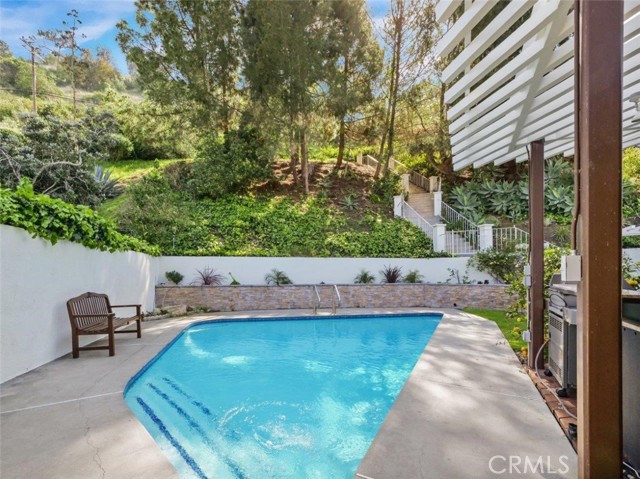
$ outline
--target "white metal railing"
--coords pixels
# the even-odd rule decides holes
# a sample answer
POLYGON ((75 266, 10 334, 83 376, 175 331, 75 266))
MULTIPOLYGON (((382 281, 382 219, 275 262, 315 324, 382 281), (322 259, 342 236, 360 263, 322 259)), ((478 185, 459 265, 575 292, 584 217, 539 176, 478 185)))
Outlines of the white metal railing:
POLYGON ((464 231, 476 229, 477 231, 478 225, 454 209, 449 205, 443 201, 441 203, 441 216, 446 224, 454 227, 458 230, 464 231))
POLYGON ((338 307, 341 307, 341 296, 338 288, 337 285, 334 284, 334 290, 336 294, 338 307))
POLYGON ((313 288, 314 291, 316 296, 317 302, 315 300, 313 306, 313 310, 314 314, 318 312, 316 311, 320 308, 321 302, 319 292, 317 288, 318 287, 314 285, 313 288))
POLYGON ((453 231, 445 231, 445 247, 447 252, 452 255, 468 255, 475 254, 478 250, 479 233, 477 228, 473 229, 453 231))
POLYGON ((493 249, 503 249, 511 245, 529 245, 529 233, 519 228, 514 226, 510 227, 493 228, 493 249))
POLYGON ((335 315, 337 311, 337 308, 341 307, 341 296, 339 291, 337 285, 334 284, 333 287, 336 294, 337 302, 338 303, 334 302, 333 307, 333 314, 335 315))
POLYGON ((435 235, 435 230, 433 226, 424 218, 418 213, 407 203, 403 199, 402 204, 402 216, 423 231, 432 241, 435 245, 436 240, 435 235))

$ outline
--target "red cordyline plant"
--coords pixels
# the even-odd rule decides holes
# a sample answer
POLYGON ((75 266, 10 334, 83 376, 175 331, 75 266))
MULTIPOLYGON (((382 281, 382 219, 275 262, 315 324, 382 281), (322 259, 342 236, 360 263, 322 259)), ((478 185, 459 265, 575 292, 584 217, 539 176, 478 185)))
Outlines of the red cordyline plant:
POLYGON ((204 286, 221 285, 225 277, 224 275, 217 273, 214 268, 208 266, 201 270, 196 270, 197 274, 191 284, 196 285, 204 286))

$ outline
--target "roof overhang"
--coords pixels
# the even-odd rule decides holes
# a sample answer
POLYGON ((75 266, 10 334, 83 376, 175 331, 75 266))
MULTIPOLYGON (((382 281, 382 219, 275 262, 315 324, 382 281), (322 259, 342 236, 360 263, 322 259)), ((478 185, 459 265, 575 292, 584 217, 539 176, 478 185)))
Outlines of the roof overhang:
MULTIPOLYGON (((459 0, 441 0, 436 7, 436 14, 439 21, 447 25, 445 33, 436 48, 440 57, 460 48, 460 52, 443 71, 442 79, 448 86, 445 96, 448 108, 454 168, 459 170, 468 166, 480 167, 489 164, 500 164, 515 160, 520 162, 528 159, 528 144, 537 140, 545 140, 545 159, 557 155, 572 156, 574 151, 574 25, 573 2, 564 0, 512 0, 473 39, 469 32, 483 21, 497 2, 478 0, 468 5, 466 10, 453 22, 453 15, 463 2, 459 0)), ((640 123, 631 122, 637 113, 635 104, 628 99, 640 91, 640 0, 625 0, 624 7, 623 147, 640 144, 640 123)))

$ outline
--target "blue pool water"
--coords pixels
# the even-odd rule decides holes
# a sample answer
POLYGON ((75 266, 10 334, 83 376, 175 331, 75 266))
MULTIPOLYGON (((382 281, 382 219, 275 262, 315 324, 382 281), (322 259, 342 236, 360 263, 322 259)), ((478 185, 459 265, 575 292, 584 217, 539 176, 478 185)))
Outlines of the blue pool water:
POLYGON ((420 355, 439 323, 442 315, 412 315, 406 316, 349 317, 326 319, 289 319, 200 323, 187 329, 130 382, 125 393, 126 402, 157 442, 183 478, 247 479, 328 478, 351 478, 420 355))

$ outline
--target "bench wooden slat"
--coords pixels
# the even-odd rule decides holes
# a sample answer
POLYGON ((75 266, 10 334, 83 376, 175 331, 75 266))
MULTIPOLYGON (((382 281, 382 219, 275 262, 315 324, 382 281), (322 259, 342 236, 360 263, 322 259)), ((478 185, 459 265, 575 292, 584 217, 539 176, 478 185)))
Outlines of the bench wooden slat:
POLYGON ((78 358, 80 350, 108 349, 110 357, 115 354, 114 333, 137 333, 137 337, 141 338, 141 321, 143 317, 140 304, 125 305, 111 305, 107 295, 88 292, 67 301, 67 308, 72 330, 72 343, 73 357, 78 358), (79 335, 107 334, 109 338, 108 346, 101 346, 79 347, 79 335), (111 309, 115 307, 135 307, 137 312, 134 316, 117 318, 111 309), (115 329, 129 324, 134 321, 137 323, 137 328, 133 330, 114 331, 115 329))

